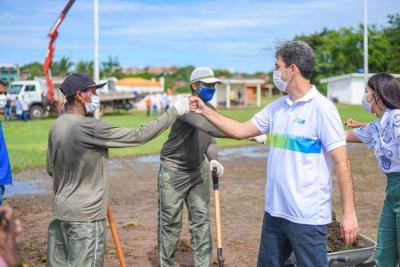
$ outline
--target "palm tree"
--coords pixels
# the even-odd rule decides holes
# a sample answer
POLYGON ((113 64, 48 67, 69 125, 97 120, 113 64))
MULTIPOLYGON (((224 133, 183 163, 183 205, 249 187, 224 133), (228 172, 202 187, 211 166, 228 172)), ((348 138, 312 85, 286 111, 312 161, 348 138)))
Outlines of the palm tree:
POLYGON ((87 61, 81 60, 76 64, 75 71, 78 72, 83 72, 87 73, 91 76, 93 76, 93 61, 87 61))
POLYGON ((58 61, 53 61, 51 65, 51 72, 52 76, 59 76, 60 72, 59 71, 59 65, 58 61))
POLYGON ((102 63, 102 76, 104 77, 108 77, 110 76, 116 71, 120 68, 120 63, 118 57, 115 57, 109 56, 107 61, 103 62, 102 63))
POLYGON ((70 70, 74 64, 70 59, 71 58, 67 57, 64 56, 60 59, 59 64, 59 74, 62 76, 67 76, 65 75, 69 74, 70 70))
POLYGON ((59 61, 53 61, 51 68, 52 74, 54 76, 65 76, 70 73, 70 70, 74 64, 70 59, 71 58, 67 57, 63 56, 59 61))

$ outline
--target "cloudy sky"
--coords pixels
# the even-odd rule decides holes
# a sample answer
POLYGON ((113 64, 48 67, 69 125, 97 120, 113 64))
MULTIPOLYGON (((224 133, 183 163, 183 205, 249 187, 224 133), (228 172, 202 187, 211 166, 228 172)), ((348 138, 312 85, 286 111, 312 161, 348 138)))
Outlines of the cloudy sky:
MULTIPOLYGON (((363 0, 273 0, 255 1, 213 0, 209 1, 163 0, 136 1, 132 0, 99 0, 100 12, 100 57, 103 61, 110 56, 117 56, 123 66, 172 65, 182 66, 191 64, 197 66, 207 65, 216 68, 230 68, 242 72, 271 71, 274 63, 274 47, 281 42, 289 40, 298 34, 315 32, 325 28, 333 29, 356 26, 363 22, 363 0)), ((0 0, 0 63, 16 63, 20 65, 34 61, 43 61, 45 56, 48 43, 47 33, 68 0, 0 0)), ((59 29, 60 35, 56 42, 55 60, 67 55, 75 62, 81 59, 93 60, 93 0, 77 0, 59 29)), ((400 0, 368 0, 369 23, 386 25, 388 14, 400 13, 400 0)))

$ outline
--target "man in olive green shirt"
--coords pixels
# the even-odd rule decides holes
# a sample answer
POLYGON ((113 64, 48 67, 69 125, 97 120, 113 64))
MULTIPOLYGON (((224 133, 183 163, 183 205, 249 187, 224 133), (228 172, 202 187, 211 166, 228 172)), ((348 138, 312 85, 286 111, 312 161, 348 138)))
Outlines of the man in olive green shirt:
POLYGON ((47 162, 47 172, 53 179, 54 196, 53 200, 52 217, 48 231, 47 266, 103 266, 105 243, 106 208, 108 199, 107 175, 108 171, 108 148, 132 147, 146 143, 159 135, 173 123, 177 117, 188 112, 189 107, 187 98, 181 99, 168 111, 155 120, 137 129, 122 128, 113 126, 103 121, 85 116, 98 108, 101 101, 95 90, 106 84, 95 84, 87 74, 75 73, 68 76, 61 85, 61 90, 67 99, 66 113, 58 118, 49 132, 47 162))
MULTIPOLYGON (((218 161, 218 149, 214 137, 224 137, 224 135, 205 119, 197 114, 191 113, 182 116, 172 125, 170 134, 167 141, 163 146, 161 153, 161 164, 158 179, 159 205, 159 229, 158 234, 160 267, 172 267, 176 249, 179 243, 182 224, 183 203, 187 206, 189 214, 189 227, 192 237, 192 247, 195 267, 207 267, 211 265, 212 249, 212 241, 210 229, 209 209, 210 197, 210 188, 208 174, 209 170, 216 166, 219 177, 223 172, 223 167, 218 161), (209 161, 209 165, 206 161, 205 156, 209 161)), ((197 95, 207 102, 212 98, 215 92, 215 84, 221 82, 214 77, 213 71, 207 67, 195 68, 191 75, 190 84, 193 94, 197 95)))

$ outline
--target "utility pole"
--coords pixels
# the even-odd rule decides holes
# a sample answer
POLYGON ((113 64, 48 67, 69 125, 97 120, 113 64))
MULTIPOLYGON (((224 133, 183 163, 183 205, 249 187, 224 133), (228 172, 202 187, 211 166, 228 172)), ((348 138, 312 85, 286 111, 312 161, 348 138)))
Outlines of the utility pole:
MULTIPOLYGON (((98 9, 99 11, 98 4, 98 0, 94 0, 94 58, 93 65, 94 77, 93 77, 95 82, 98 83, 100 78, 99 75, 99 26, 98 9)), ((98 119, 100 118, 100 110, 99 108, 95 110, 94 115, 95 118, 98 119)))
POLYGON ((98 0, 94 0, 94 78, 95 82, 98 82, 99 80, 99 27, 98 8, 98 0))
POLYGON ((364 83, 366 86, 368 79, 368 71, 369 73, 368 66, 368 29, 367 10, 367 1, 369 0, 364 0, 364 46, 364 83))

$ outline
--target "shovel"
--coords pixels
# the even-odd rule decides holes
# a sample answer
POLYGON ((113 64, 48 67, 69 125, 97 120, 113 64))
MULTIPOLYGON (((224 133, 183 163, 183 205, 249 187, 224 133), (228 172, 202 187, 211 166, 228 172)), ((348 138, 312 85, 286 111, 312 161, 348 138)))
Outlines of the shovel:
POLYGON ((215 203, 216 226, 217 230, 217 253, 218 265, 219 267, 223 267, 224 265, 224 260, 222 250, 222 238, 221 233, 220 212, 219 191, 219 178, 217 174, 217 169, 215 166, 212 171, 213 186, 215 203))
POLYGON ((126 263, 125 260, 119 240, 115 225, 112 214, 111 204, 108 204, 107 209, 107 215, 114 242, 117 252, 120 265, 120 267, 126 267, 126 263))

